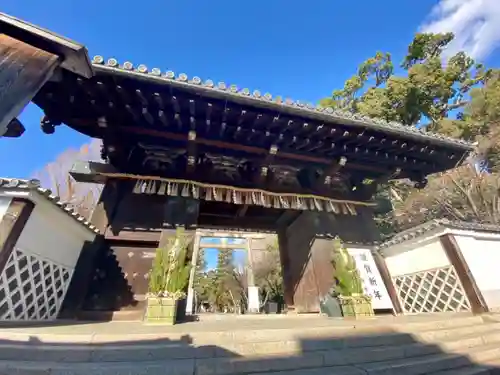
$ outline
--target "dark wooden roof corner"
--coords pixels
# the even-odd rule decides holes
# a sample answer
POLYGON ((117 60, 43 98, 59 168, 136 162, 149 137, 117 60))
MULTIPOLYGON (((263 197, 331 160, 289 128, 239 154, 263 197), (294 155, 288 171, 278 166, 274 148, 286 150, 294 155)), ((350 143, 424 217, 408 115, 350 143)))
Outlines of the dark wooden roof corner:
POLYGON ((40 49, 56 55, 62 58, 61 67, 78 75, 89 79, 93 74, 93 70, 88 56, 87 49, 82 45, 62 36, 12 16, 0 12, 0 33, 2 33, 40 49))
POLYGON ((0 136, 18 137, 21 129, 18 122, 11 123, 20 113, 47 81, 61 79, 61 69, 89 79, 93 74, 92 67, 85 47, 70 40, 11 16, 0 13, 0 136))
POLYGON ((5 133, 4 132, 3 137, 12 138, 17 138, 21 136, 25 131, 25 127, 17 118, 13 118, 7 126, 5 133))
POLYGON ((76 161, 72 166, 69 173, 75 180, 80 182, 97 183, 105 183, 105 177, 100 176, 100 173, 117 173, 118 171, 111 165, 104 163, 95 162, 91 161, 76 161))

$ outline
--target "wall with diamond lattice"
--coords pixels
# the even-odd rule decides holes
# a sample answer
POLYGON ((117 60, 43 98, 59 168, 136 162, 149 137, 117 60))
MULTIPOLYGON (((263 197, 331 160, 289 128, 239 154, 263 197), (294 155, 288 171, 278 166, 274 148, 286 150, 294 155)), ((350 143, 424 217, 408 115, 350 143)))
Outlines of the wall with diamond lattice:
POLYGON ((95 234, 65 213, 52 203, 38 196, 29 197, 35 202, 35 207, 21 233, 0 274, 0 320, 52 320, 57 318, 69 285, 81 251, 85 243, 94 240, 95 234))
POLYGON ((439 237, 434 236, 430 238, 400 244, 384 250, 384 255, 387 267, 392 277, 394 285, 404 313, 423 313, 467 311, 471 309, 470 303, 454 268, 441 244, 439 237))
POLYGON ((446 312, 470 311, 471 307, 453 266, 446 267, 418 272, 411 274, 403 275, 393 278, 394 284, 404 312, 407 313, 423 313, 446 312))
POLYGON ((429 242, 425 242, 406 247, 395 247, 384 251, 384 255, 388 269, 393 277, 401 275, 412 274, 416 272, 445 267, 451 264, 438 238, 434 238, 429 242))

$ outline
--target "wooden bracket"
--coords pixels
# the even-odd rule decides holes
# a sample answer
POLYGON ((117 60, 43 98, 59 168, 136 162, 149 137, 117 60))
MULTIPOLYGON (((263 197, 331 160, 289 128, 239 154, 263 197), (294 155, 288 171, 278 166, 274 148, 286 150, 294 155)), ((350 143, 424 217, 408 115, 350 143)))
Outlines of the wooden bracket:
POLYGON ((196 139, 197 135, 195 131, 193 130, 188 133, 187 156, 187 171, 188 175, 192 174, 195 171, 197 163, 197 146, 196 139))
POLYGON ((331 165, 325 169, 323 176, 324 176, 323 183, 323 184, 327 185, 331 183, 331 179, 339 170, 345 166, 347 162, 347 158, 343 156, 339 158, 339 160, 331 165))
POLYGON ((25 128, 23 124, 16 118, 14 118, 7 126, 5 133, 2 135, 5 137, 13 138, 17 138, 21 136, 25 131, 25 128))
POLYGON ((276 155, 278 151, 278 146, 276 145, 272 145, 269 149, 268 153, 267 154, 260 165, 259 169, 256 174, 255 178, 255 182, 261 185, 265 182, 268 177, 269 169, 270 166, 274 160, 276 155))

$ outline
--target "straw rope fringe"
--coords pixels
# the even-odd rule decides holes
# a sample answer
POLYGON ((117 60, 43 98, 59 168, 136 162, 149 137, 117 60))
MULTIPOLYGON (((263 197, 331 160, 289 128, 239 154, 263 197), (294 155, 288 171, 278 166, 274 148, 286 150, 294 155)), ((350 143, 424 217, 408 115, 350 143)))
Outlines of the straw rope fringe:
POLYGON ((136 180, 132 193, 139 194, 152 194, 187 197, 191 198, 239 204, 255 205, 270 208, 303 210, 324 211, 339 214, 357 215, 355 206, 374 206, 374 203, 332 199, 328 197, 307 194, 279 193, 271 192, 259 189, 251 189, 222 185, 209 184, 188 180, 170 179, 153 176, 142 176, 118 173, 99 173, 99 175, 111 178, 127 178, 136 180))

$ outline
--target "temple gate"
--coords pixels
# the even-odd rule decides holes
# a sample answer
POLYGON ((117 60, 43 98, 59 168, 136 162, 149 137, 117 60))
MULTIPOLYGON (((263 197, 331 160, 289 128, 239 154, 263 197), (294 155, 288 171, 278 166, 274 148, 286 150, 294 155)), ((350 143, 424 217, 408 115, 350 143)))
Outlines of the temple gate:
MULTIPOLYGON (((8 54, 1 64, 0 81, 14 80, 2 94, 10 100, 0 103, 0 128, 12 122, 19 111, 31 98, 45 113, 41 126, 43 131, 51 135, 62 123, 89 137, 103 139, 102 163, 81 163, 73 167, 72 176, 78 181, 105 184, 92 220, 107 240, 92 260, 81 261, 89 269, 80 272, 82 285, 88 285, 82 304, 93 310, 106 296, 115 296, 106 308, 117 309, 136 303, 130 296, 145 293, 147 283, 145 279, 150 262, 149 254, 178 226, 184 226, 194 239, 196 228, 232 230, 267 231, 278 233, 287 306, 301 312, 318 311, 319 297, 331 287, 334 271, 326 258, 329 240, 338 234, 344 241, 372 244, 379 238, 372 216, 376 204, 371 200, 378 186, 391 179, 410 179, 418 187, 425 187, 427 175, 452 168, 461 163, 472 149, 470 144, 398 124, 351 114, 236 86, 139 65, 96 56, 90 65, 84 47, 2 14, 0 37, 9 43, 9 48, 29 50, 21 63, 8 54), (118 276, 125 267, 133 268, 122 282, 118 276)), ((382 272, 386 283, 390 283, 388 272, 382 272)))

